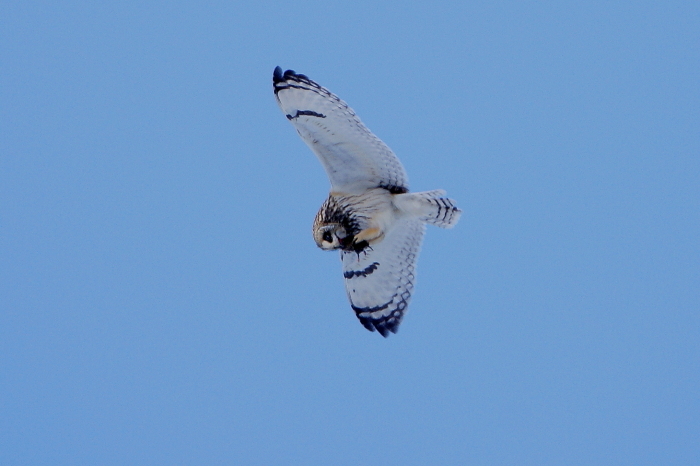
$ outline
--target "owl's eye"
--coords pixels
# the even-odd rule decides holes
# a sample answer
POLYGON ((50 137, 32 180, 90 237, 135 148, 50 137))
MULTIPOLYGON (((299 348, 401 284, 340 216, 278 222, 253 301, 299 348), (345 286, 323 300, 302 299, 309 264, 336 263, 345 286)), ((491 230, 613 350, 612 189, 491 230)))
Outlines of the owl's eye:
POLYGON ((325 242, 332 243, 333 241, 332 235, 330 231, 326 231, 323 233, 323 237, 322 237, 325 242))

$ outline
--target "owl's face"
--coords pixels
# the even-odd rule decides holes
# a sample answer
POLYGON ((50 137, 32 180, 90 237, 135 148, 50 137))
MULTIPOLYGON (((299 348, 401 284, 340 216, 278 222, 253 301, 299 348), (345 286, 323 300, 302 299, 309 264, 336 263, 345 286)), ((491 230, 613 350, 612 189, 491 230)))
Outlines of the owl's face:
POLYGON ((348 234, 345 228, 340 223, 328 223, 326 224, 321 224, 315 227, 313 233, 314 239, 318 247, 324 250, 334 250, 342 248, 348 242, 348 234))

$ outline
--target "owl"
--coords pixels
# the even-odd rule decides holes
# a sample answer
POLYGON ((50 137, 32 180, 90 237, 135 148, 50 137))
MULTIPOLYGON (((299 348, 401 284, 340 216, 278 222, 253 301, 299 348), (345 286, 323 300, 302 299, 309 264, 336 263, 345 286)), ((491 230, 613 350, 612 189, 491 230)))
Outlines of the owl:
POLYGON ((416 264, 426 223, 449 229, 457 223, 461 212, 443 190, 410 193, 404 168, 394 153, 362 123, 353 110, 342 100, 304 75, 276 67, 273 73, 273 89, 279 107, 320 161, 330 180, 332 190, 315 217, 312 230, 314 242, 324 251, 339 251, 347 295, 352 309, 363 326, 370 331, 377 331, 386 338, 390 332, 396 333, 409 304, 416 280, 416 264))

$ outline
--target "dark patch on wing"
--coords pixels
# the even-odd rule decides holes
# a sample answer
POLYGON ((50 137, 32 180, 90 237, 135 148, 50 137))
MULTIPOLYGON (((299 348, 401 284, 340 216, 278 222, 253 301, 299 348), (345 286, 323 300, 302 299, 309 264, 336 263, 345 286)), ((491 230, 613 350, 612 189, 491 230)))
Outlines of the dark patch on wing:
POLYGON ((366 277, 371 274, 377 269, 380 264, 376 262, 374 262, 363 270, 359 271, 345 271, 343 276, 347 279, 351 279, 355 277, 360 277, 358 276, 366 277))
POLYGON ((391 303, 391 301, 388 302, 382 305, 371 307, 358 307, 354 305, 351 304, 351 305, 353 309, 357 313, 371 313, 384 310, 384 309, 388 308, 391 303))
POLYGON ((409 192, 408 188, 404 186, 390 185, 380 185, 379 187, 387 190, 392 194, 403 194, 409 192))
POLYGON ((300 116, 312 116, 322 118, 326 118, 326 116, 320 113, 315 112, 310 110, 297 110, 296 114, 294 116, 287 114, 286 116, 288 120, 292 120, 297 118, 300 116))

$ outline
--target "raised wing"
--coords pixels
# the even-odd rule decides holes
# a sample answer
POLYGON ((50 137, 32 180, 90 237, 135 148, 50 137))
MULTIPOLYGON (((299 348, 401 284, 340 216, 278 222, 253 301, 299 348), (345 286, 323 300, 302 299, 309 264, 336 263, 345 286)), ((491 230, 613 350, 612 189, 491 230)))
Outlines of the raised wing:
POLYGON ((378 330, 385 338, 391 332, 396 333, 409 303, 415 282, 415 267, 424 232, 424 224, 421 220, 407 218, 397 222, 381 241, 359 252, 341 250, 341 257, 346 289, 351 305, 361 323, 370 331, 378 330))
POLYGON ((283 73, 281 67, 276 67, 273 76, 273 86, 278 104, 305 142, 319 158, 329 177, 333 191, 351 194, 357 194, 371 188, 382 187, 394 193, 408 192, 407 177, 404 168, 394 153, 362 123, 351 108, 342 100, 304 75, 288 70, 283 73))

